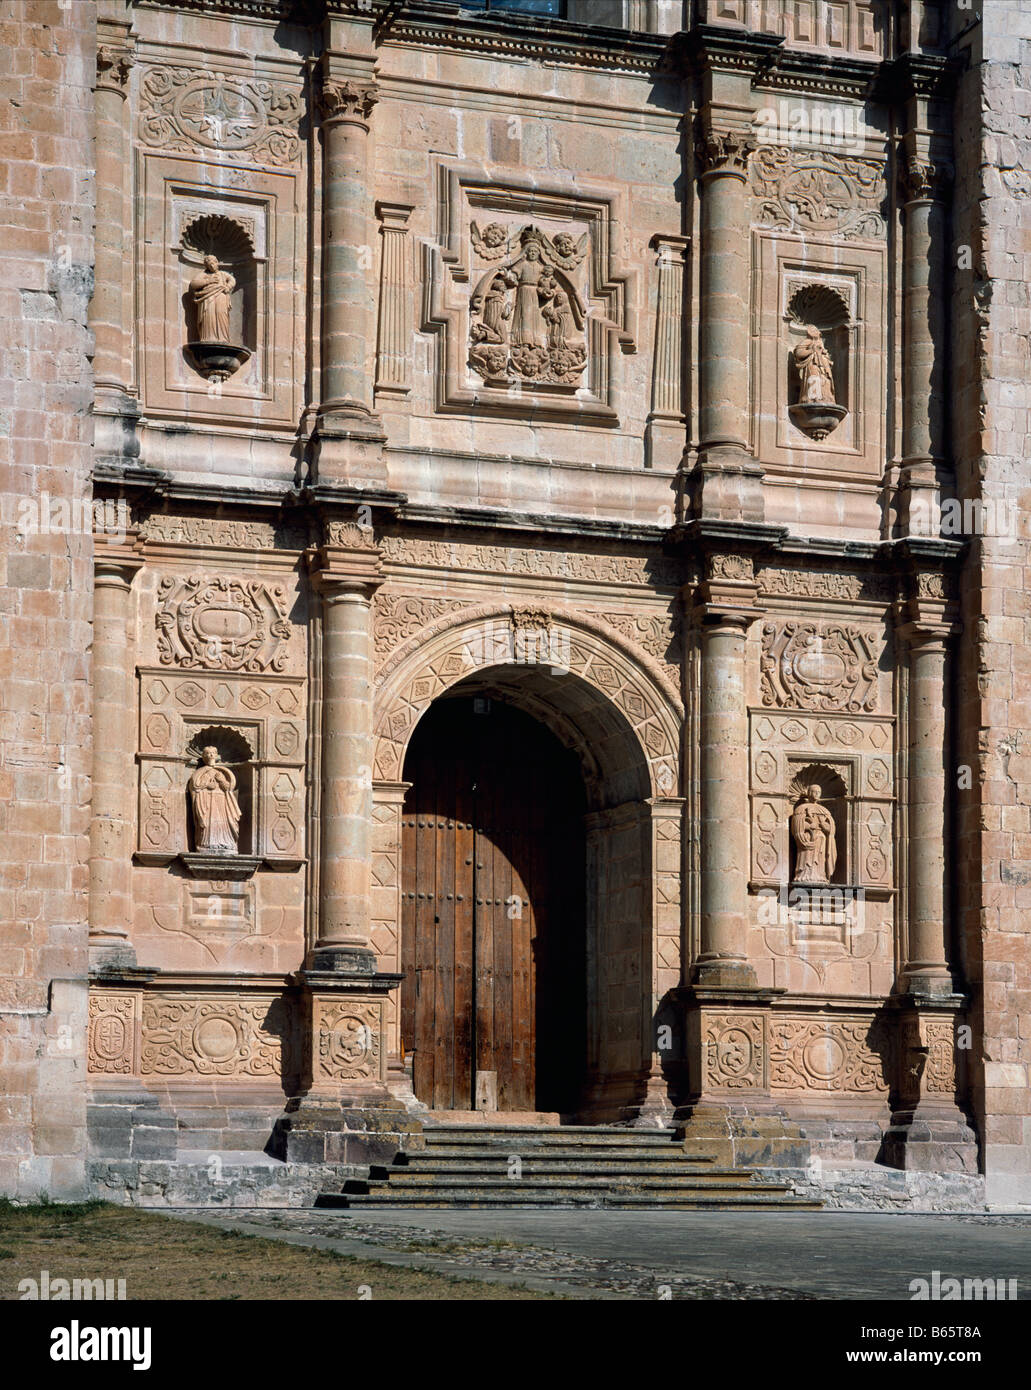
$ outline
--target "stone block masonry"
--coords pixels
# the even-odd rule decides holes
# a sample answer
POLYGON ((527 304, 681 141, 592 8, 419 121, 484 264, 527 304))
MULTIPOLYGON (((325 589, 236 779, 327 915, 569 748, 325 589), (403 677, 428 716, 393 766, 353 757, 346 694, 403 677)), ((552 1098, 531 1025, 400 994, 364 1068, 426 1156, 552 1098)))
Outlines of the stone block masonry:
POLYGON ((94 185, 91 129, 97 7, 82 2, 62 7, 54 0, 13 0, 0 14, 0 40, 5 56, 0 86, 0 217, 5 227, 0 244, 0 532, 0 1143, 0 1193, 30 1200, 41 1193, 71 1201, 85 1196, 87 956, 86 895, 89 843, 91 534, 50 525, 52 516, 76 517, 88 492, 92 439, 93 345, 87 322, 94 261, 94 185))

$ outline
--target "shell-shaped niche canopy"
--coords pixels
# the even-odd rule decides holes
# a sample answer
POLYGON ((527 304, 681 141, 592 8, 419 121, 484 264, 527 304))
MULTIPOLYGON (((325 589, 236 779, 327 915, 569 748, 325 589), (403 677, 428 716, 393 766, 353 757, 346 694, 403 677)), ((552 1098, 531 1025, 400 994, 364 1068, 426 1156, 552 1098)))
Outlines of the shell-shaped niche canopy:
POLYGON ((253 260, 255 252, 252 238, 244 226, 223 214, 203 214, 196 217, 183 229, 181 241, 184 260, 201 264, 205 256, 214 254, 220 262, 236 264, 253 260))
POLYGON ((794 324, 803 327, 812 325, 824 331, 847 324, 850 318, 849 306, 845 297, 837 288, 822 284, 806 284, 795 291, 788 304, 788 315, 794 324))

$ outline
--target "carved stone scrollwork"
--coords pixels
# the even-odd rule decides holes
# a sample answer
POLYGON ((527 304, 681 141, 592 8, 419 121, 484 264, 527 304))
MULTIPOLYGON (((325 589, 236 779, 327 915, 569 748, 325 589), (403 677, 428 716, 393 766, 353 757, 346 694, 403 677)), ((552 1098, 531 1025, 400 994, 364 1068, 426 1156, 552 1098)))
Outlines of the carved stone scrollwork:
POLYGON ((802 709, 828 711, 873 712, 878 703, 878 646, 872 633, 856 626, 838 624, 822 625, 805 622, 789 622, 784 624, 768 623, 763 625, 761 669, 762 701, 765 706, 794 706, 802 709))
POLYGON ((296 130, 301 114, 300 93, 266 80, 250 80, 220 73, 169 65, 149 67, 141 80, 139 138, 148 147, 174 151, 209 150, 239 159, 247 152, 253 157, 282 167, 298 163, 302 149, 296 130))
POLYGON ((887 1092, 894 1060, 894 1035, 882 1022, 868 1019, 851 1021, 805 1020, 772 1020, 770 1027, 770 1085, 773 1090, 809 1090, 823 1092, 849 1092, 863 1094, 887 1092))
POLYGON ((761 1016, 738 1014, 707 1015, 705 1021, 705 1057, 708 1085, 716 1088, 733 1090, 760 1089, 764 1086, 766 1065, 763 1021, 761 1016))
POLYGON ((883 210, 886 191, 883 162, 839 156, 824 152, 805 152, 777 146, 761 146, 750 165, 751 188, 758 201, 756 221, 760 224, 799 231, 829 232, 847 239, 881 239, 887 234, 883 210))
POLYGON ((233 671, 281 671, 285 665, 291 628, 286 614, 284 586, 258 580, 196 575, 162 579, 158 592, 159 609, 156 615, 159 659, 165 665, 233 671))

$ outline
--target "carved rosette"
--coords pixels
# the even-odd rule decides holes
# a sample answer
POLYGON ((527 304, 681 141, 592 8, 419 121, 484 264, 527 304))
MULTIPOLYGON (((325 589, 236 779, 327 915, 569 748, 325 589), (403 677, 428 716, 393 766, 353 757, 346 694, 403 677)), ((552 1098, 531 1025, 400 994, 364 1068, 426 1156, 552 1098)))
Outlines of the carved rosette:
POLYGON ((822 711, 871 712, 877 709, 879 644, 872 632, 853 625, 789 622, 783 624, 765 623, 762 630, 761 684, 763 705, 822 711))
POLYGON ((163 665, 245 672, 282 671, 286 663, 291 627, 287 617, 284 586, 263 581, 217 576, 194 575, 187 578, 167 577, 160 582, 158 593, 159 608, 156 617, 159 658, 163 665))

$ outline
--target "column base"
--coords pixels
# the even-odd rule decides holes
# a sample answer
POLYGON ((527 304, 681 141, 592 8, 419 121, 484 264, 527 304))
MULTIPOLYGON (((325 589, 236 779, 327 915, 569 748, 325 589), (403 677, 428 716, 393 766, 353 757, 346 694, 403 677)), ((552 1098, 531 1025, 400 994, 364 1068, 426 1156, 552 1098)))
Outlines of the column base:
POLYGON ((313 437, 312 482, 322 483, 333 482, 366 485, 370 482, 385 483, 387 475, 383 449, 385 436, 380 416, 363 408, 335 408, 326 405, 319 413, 313 437))
POLYGON ((978 1147, 976 1134, 957 1108, 939 1108, 922 1106, 893 1112, 890 1126, 885 1132, 877 1161, 885 1166, 906 1171, 933 1172, 954 1172, 974 1175, 978 1174, 978 1147))
POLYGON ((304 974, 318 974, 325 973, 337 975, 374 976, 377 972, 378 959, 376 953, 370 947, 342 946, 317 946, 312 949, 304 974))
POLYGON ((727 441, 701 446, 697 463, 686 480, 686 491, 689 498, 693 518, 743 522, 762 522, 766 513, 762 486, 764 474, 761 467, 743 444, 727 441))
POLYGON ((677 1110, 672 1124, 686 1155, 699 1159, 711 1155, 721 1167, 808 1167, 811 1151, 804 1129, 789 1120, 785 1112, 775 1105, 758 1102, 741 1103, 702 1098, 677 1110))
POLYGON ((350 1095, 345 1098, 327 1096, 314 1092, 290 1100, 275 1125, 269 1148, 272 1156, 287 1162, 322 1163, 389 1164, 400 1149, 423 1148, 422 1122, 408 1113, 403 1105, 378 1087, 374 1092, 350 1095))
POLYGON ((692 984, 702 988, 753 990, 757 988, 757 978, 754 968, 746 961, 719 959, 697 961, 692 972, 692 984))
POLYGON ((113 973, 118 974, 127 970, 133 971, 137 969, 137 959, 135 949, 127 939, 113 938, 100 938, 95 941, 91 940, 88 946, 89 969, 91 973, 106 974, 113 973))

